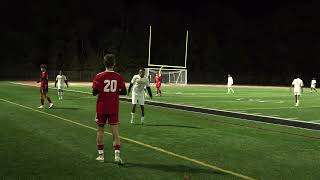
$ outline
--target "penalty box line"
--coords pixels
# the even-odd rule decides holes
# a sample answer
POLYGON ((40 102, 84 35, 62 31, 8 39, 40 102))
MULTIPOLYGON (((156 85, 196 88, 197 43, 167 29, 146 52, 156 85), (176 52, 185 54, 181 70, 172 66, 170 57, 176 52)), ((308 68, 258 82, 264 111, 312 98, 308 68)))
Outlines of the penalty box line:
MULTIPOLYGON (((174 156, 174 157, 189 161, 194 163, 208 168, 214 170, 222 172, 242 179, 249 180, 254 180, 254 178, 228 170, 209 164, 186 156, 177 154, 173 152, 154 146, 135 140, 121 136, 120 137, 120 138, 128 142, 129 142, 140 145, 147 148, 152 149, 156 151, 161 152, 168 155, 174 156)), ((91 127, 74 121, 69 119, 64 118, 56 115, 44 112, 33 108, 16 103, 5 99, 0 98, 0 101, 6 102, 20 107, 26 109, 36 112, 53 117, 79 126, 92 130, 96 131, 96 128, 91 127)), ((113 135, 110 133, 105 131, 104 133, 109 135, 113 135)))

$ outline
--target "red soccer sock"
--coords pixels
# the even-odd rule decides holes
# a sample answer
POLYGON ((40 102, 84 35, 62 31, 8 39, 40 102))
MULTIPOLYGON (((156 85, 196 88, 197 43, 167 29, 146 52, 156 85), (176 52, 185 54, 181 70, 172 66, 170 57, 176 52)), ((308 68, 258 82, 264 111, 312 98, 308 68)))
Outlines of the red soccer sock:
POLYGON ((50 104, 51 102, 51 100, 48 96, 47 99, 50 104))
POLYGON ((114 150, 119 150, 120 152, 120 145, 114 145, 113 148, 114 146, 114 150))
POLYGON ((44 105, 44 99, 41 99, 41 105, 44 105))

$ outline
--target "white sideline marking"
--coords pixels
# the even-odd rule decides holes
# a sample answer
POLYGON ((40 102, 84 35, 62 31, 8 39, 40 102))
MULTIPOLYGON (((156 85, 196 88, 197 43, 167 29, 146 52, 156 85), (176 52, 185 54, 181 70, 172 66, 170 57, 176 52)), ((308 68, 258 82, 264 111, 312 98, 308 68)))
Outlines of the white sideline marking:
MULTIPOLYGON (((121 136, 120 137, 120 138, 129 142, 141 145, 141 146, 149 148, 166 154, 182 159, 186 160, 205 167, 231 175, 242 179, 250 180, 254 180, 254 179, 248 176, 244 175, 231 171, 212 165, 195 159, 189 158, 189 157, 177 154, 161 148, 154 146, 138 141, 128 138, 121 136)), ((96 131, 96 128, 91 127, 74 121, 69 119, 64 118, 53 114, 47 113, 43 111, 19 104, 8 100, 2 99, 0 97, 0 100, 29 110, 43 114, 62 120, 83 127, 96 131)), ((105 131, 104 133, 109 135, 113 135, 110 133, 105 131)))
MULTIPOLYGON (((319 131, 317 130, 299 127, 283 125, 281 124, 275 124, 266 122, 256 121, 250 121, 253 122, 267 124, 269 124, 277 126, 281 126, 289 128, 301 129, 311 131, 319 131)), ((246 111, 246 109, 239 109, 239 111, 235 110, 223 110, 207 108, 203 108, 203 109, 214 110, 225 112, 235 113, 247 115, 252 115, 252 114, 244 112, 241 111, 246 111)), ((278 119, 280 119, 286 121, 292 121, 306 123, 314 124, 318 124, 320 123, 315 123, 304 121, 292 119, 287 119, 279 117, 278 119)), ((195 113, 209 115, 213 116, 222 117, 226 118, 226 117, 226 116, 211 114, 200 112, 196 112, 192 111, 192 113, 195 113)), ((180 106, 191 107, 196 108, 200 108, 194 106, 178 104, 166 102, 160 102, 163 103, 170 104, 180 106)), ((73 90, 64 90, 67 91, 76 92, 86 94, 91 94, 91 93, 83 91, 73 90)), ((36 86, 27 84, 11 82, 10 83, 18 85, 23 85, 27 86, 38 87, 36 86)), ((153 105, 147 105, 159 108, 171 109, 171 108, 153 105)), ((265 115, 257 115, 255 116, 270 118, 275 118, 270 116, 265 115)), ((191 111, 180 109, 174 109, 177 110, 187 112, 191 112, 191 111)), ((233 117, 228 117, 227 118, 238 119, 242 120, 244 119, 233 117)), ((158 102, 159 101, 147 100, 146 101, 154 102, 158 102)), ((126 96, 122 96, 125 97, 123 98, 130 99, 130 98, 126 96)), ((121 101, 126 103, 130 103, 132 102, 121 101)), ((54 88, 48 87, 51 89, 56 89, 54 88)))
MULTIPOLYGON (((266 110, 281 109, 297 109, 297 107, 293 106, 289 106, 291 107, 285 107, 269 108, 255 108, 239 109, 226 109, 229 111, 246 110, 266 110)), ((316 108, 320 108, 320 106, 316 106, 300 107, 299 105, 299 109, 305 109, 316 108)))

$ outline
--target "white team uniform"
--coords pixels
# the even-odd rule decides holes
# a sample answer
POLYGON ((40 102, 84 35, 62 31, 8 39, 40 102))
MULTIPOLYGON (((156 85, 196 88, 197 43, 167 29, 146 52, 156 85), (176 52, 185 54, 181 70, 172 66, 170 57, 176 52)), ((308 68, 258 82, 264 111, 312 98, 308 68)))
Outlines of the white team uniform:
POLYGON ((294 87, 294 95, 301 95, 302 89, 303 85, 304 87, 303 81, 299 78, 297 78, 293 80, 292 84, 294 87))
POLYGON ((132 104, 135 104, 144 105, 144 101, 145 93, 144 88, 150 86, 149 80, 146 76, 141 78, 140 75, 134 75, 131 81, 132 85, 133 83, 132 98, 132 104))
POLYGON ((228 77, 227 87, 230 88, 233 84, 233 79, 230 75, 230 77, 228 77))
POLYGON ((57 75, 56 79, 57 83, 57 87, 59 90, 63 90, 64 88, 65 81, 67 80, 66 76, 64 75, 57 75))
POLYGON ((316 86, 316 80, 312 80, 311 83, 311 88, 315 88, 316 86))

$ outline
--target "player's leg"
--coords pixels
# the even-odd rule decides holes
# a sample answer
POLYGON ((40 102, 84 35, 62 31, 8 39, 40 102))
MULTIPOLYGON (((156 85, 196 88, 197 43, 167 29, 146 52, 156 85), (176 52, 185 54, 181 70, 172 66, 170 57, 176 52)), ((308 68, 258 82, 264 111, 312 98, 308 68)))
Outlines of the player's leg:
POLYGON ((159 94, 159 87, 156 87, 156 96, 160 95, 159 94))
POLYGON ((232 84, 230 87, 231 92, 234 93, 234 91, 232 87, 232 84))
POLYGON ((141 111, 141 121, 142 125, 144 122, 144 118, 145 114, 144 109, 144 105, 140 105, 141 111))
POLYGON ((159 94, 161 97, 162 94, 161 89, 161 85, 159 88, 159 94))
POLYGON ((104 125, 98 125, 97 132, 97 136, 96 140, 98 152, 98 158, 97 156, 96 160, 101 161, 105 160, 104 159, 104 125))
POLYGON ((120 138, 118 124, 118 114, 112 114, 108 116, 108 123, 110 124, 113 140, 113 144, 115 155, 115 162, 120 165, 123 165, 124 163, 120 157, 120 138))
POLYGON ((62 101, 63 97, 64 92, 62 88, 61 90, 60 94, 61 98, 62 101))
POLYGON ((230 87, 227 88, 227 92, 229 95, 230 91, 230 87))
POLYGON ((134 123, 135 114, 136 104, 132 104, 131 117, 131 121, 129 122, 134 123))
POLYGON ((124 163, 120 156, 120 147, 121 149, 120 141, 120 137, 118 127, 118 125, 110 125, 113 138, 114 142, 113 140, 113 144, 115 155, 115 163, 120 164, 118 165, 123 165, 124 163))
POLYGON ((298 96, 295 92, 295 97, 294 95, 295 99, 295 106, 298 106, 298 96))
POLYGON ((98 153, 98 157, 95 159, 99 161, 104 161, 104 126, 106 122, 106 118, 105 115, 101 114, 97 114, 95 120, 97 124, 97 135, 96 140, 98 153))
POLYGON ((41 105, 37 108, 44 108, 44 100, 42 88, 40 90, 40 99, 41 105))
POLYGON ((45 97, 49 103, 49 108, 52 108, 53 106, 53 104, 50 97, 47 95, 48 91, 48 89, 46 88, 43 94, 44 95, 44 99, 45 97))

